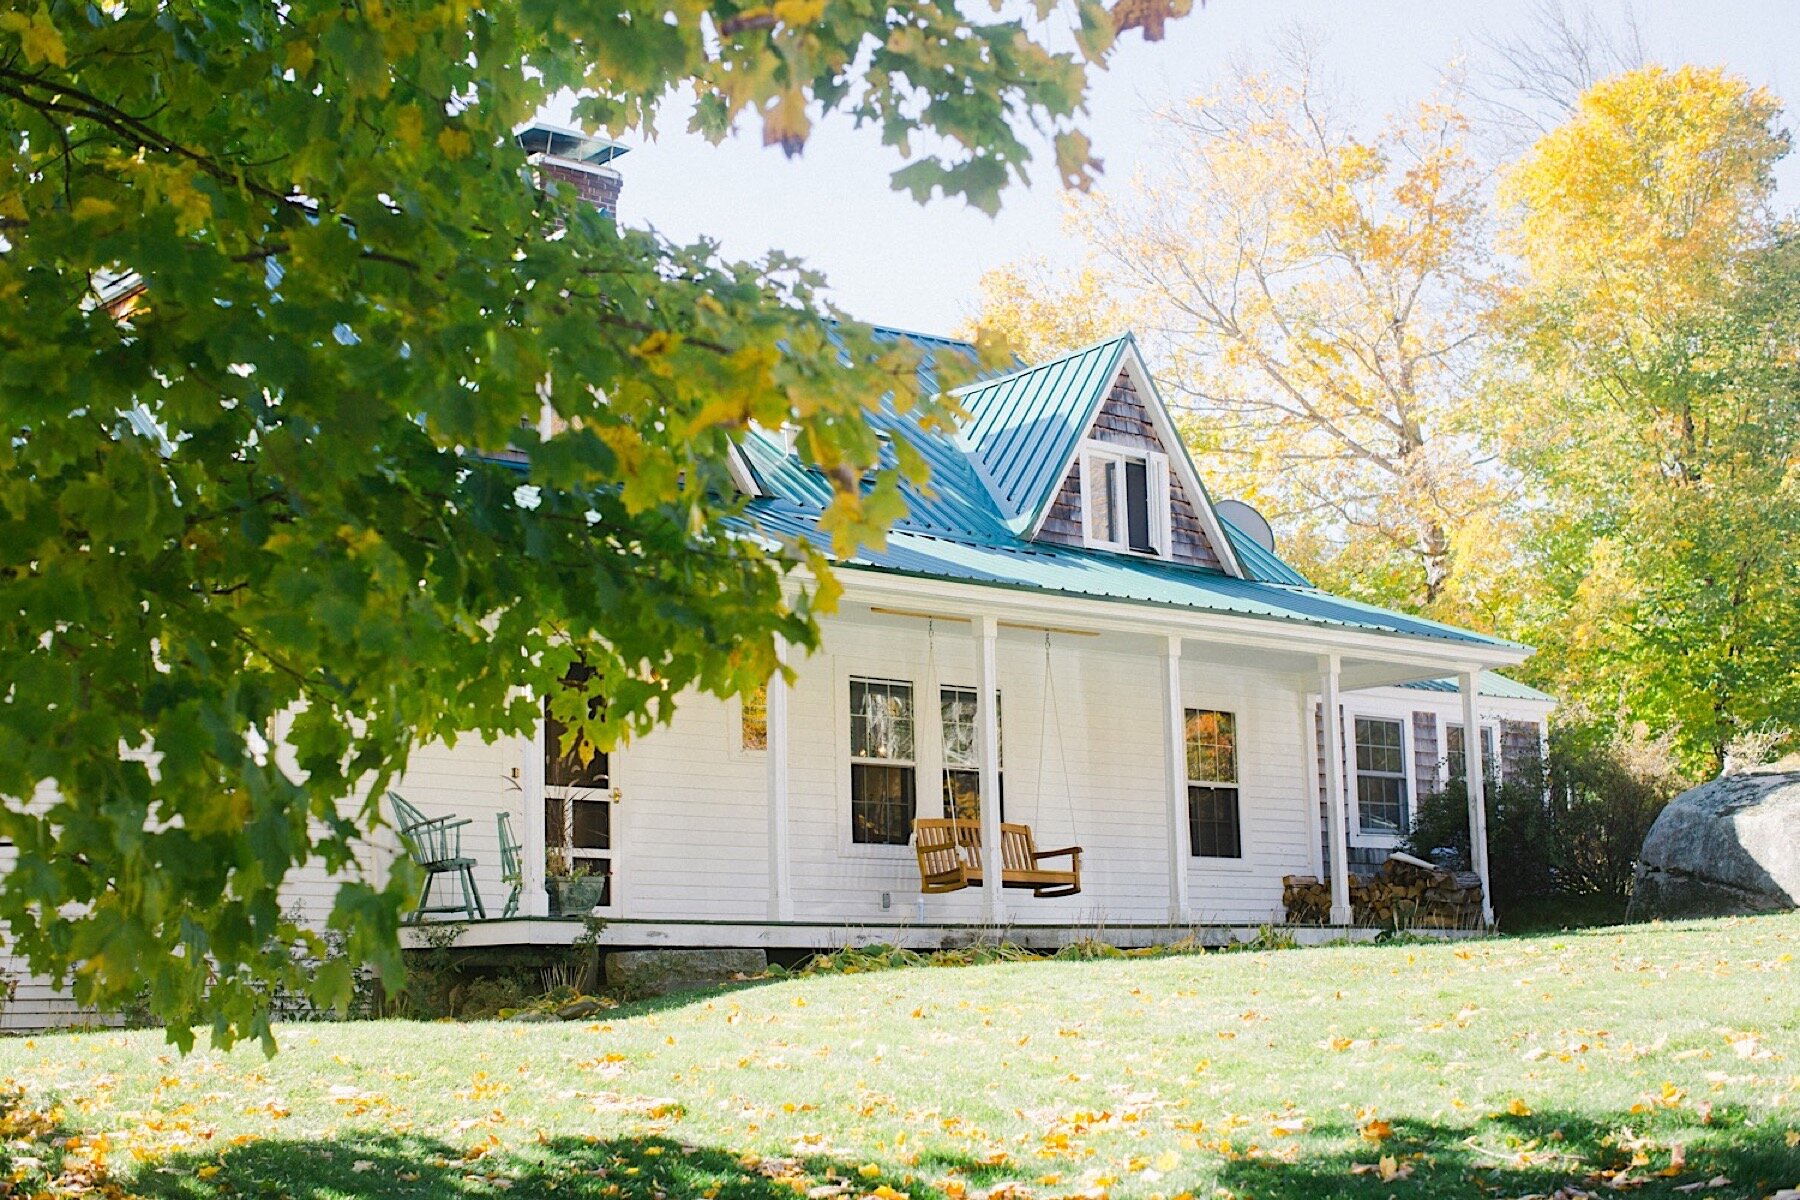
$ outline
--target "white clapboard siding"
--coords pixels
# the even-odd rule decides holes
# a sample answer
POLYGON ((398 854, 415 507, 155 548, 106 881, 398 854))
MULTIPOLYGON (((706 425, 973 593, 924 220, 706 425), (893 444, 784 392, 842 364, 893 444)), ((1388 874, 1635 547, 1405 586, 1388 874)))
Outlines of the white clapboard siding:
MULTIPOLYGON (((1156 638, 1054 636, 1048 689, 1043 640, 1013 631, 997 642, 1006 819, 1030 824, 1039 847, 1083 846, 1083 891, 1076 896, 1041 900, 1023 891, 1006 892, 1006 921, 1016 925, 1160 925, 1170 921, 1163 642, 1156 638)), ((979 889, 922 898, 912 848, 854 845, 849 832, 848 684, 853 675, 902 680, 914 686, 918 812, 939 813, 942 760, 936 699, 941 686, 972 687, 975 646, 966 622, 940 622, 933 638, 920 620, 828 618, 821 650, 799 661, 790 706, 790 848, 794 920, 847 927, 974 922, 983 916, 979 889)), ((603 915, 642 921, 767 921, 770 917, 766 753, 743 748, 739 702, 690 693, 670 722, 612 757, 614 903, 603 915)), ((1190 917, 1197 923, 1244 925, 1281 919, 1281 877, 1309 871, 1322 828, 1318 807, 1308 682, 1291 674, 1207 663, 1204 648, 1193 644, 1181 674, 1184 707, 1228 710, 1237 716, 1241 859, 1187 858, 1190 917)), ((530 740, 469 738, 417 748, 395 789, 428 815, 467 818, 462 838, 490 916, 500 916, 505 902, 495 816, 510 811, 518 839, 525 841, 523 776, 530 740)), ((66 996, 0 955, 17 989, 0 1027, 27 1028, 86 1021, 66 996)), ((1457 696, 1380 687, 1347 697, 1347 709, 1460 720, 1457 696)), ((293 874, 282 892, 286 908, 314 924, 324 923, 339 883, 315 863, 293 874)), ((379 883, 399 845, 386 829, 359 856, 363 869, 379 883)), ((1548 703, 1483 701, 1484 714, 1542 724, 1548 703)))
POLYGON ((1263 673, 1222 670, 1202 665, 1184 669, 1184 702, 1187 707, 1223 709, 1235 713, 1237 725, 1241 859, 1189 858, 1190 911, 1198 922, 1257 922, 1282 920, 1281 878, 1310 870, 1309 841, 1314 831, 1306 804, 1308 795, 1297 690, 1291 678, 1263 673))
POLYGON ((627 746, 615 758, 614 780, 620 795, 614 812, 615 878, 621 915, 649 919, 763 919, 768 911, 766 764, 764 753, 743 750, 739 705, 708 695, 692 694, 684 698, 671 725, 627 746))

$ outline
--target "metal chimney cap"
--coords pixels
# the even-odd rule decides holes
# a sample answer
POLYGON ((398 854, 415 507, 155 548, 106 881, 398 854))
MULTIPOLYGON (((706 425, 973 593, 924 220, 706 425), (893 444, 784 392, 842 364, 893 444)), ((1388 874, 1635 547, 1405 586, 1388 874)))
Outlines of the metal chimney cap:
POLYGON ((515 137, 522 148, 529 154, 538 154, 588 165, 599 165, 609 162, 627 152, 628 148, 620 143, 587 134, 580 130, 543 121, 531 121, 515 129, 515 137))

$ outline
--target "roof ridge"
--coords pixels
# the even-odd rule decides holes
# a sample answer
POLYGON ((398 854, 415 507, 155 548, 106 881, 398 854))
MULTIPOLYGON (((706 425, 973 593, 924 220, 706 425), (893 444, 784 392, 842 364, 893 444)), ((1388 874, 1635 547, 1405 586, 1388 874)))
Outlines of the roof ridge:
POLYGON ((977 390, 1000 385, 1028 374, 1055 366, 1115 343, 1136 342, 1135 335, 1129 328, 1119 333, 1092 342, 1059 355, 1000 374, 976 381, 954 390, 950 395, 957 396, 977 390))
MULTIPOLYGON (((947 334, 937 334, 880 322, 848 320, 852 323, 864 325, 873 332, 917 341, 948 345, 974 352, 977 348, 975 343, 967 339, 947 334)), ((837 325, 845 322, 833 319, 832 324, 837 325)))

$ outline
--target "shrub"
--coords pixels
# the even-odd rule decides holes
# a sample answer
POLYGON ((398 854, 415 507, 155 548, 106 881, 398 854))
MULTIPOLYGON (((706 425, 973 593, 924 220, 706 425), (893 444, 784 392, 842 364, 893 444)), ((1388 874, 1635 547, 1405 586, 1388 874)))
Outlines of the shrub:
MULTIPOLYGON (((1552 729, 1548 763, 1516 769, 1503 785, 1491 787, 1487 798, 1490 870, 1494 907, 1502 909, 1558 897, 1593 897, 1622 903, 1628 896, 1642 842, 1659 812, 1687 784, 1676 767, 1669 738, 1652 739, 1641 725, 1622 734, 1600 724, 1564 724, 1552 729)), ((1442 793, 1422 799, 1405 850, 1421 858, 1445 857, 1461 870, 1469 867, 1467 787, 1455 779, 1442 793)))
POLYGON ((1621 734, 1577 726, 1561 729, 1552 738, 1550 792, 1564 833, 1563 894, 1627 900, 1644 839, 1662 808, 1690 783, 1676 764, 1671 737, 1652 738, 1641 724, 1621 734))
MULTIPOLYGON (((1490 871, 1494 905, 1497 909, 1522 899, 1555 895, 1563 863, 1563 846, 1550 804, 1546 803, 1543 770, 1540 764, 1533 764, 1497 787, 1490 783, 1486 800, 1490 871)), ((1412 830, 1404 846, 1408 854, 1463 870, 1471 869, 1468 796, 1465 782, 1456 778, 1439 794, 1426 797, 1420 804, 1412 830)))

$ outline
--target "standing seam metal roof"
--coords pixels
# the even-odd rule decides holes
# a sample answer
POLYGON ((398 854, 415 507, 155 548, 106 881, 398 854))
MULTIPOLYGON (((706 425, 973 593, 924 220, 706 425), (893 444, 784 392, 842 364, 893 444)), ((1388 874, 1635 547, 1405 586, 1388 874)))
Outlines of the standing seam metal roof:
POLYGON ((997 487, 1005 520, 1014 522, 1034 511, 1053 487, 1111 385, 1130 337, 1127 333, 1040 365, 963 389, 956 397, 970 416, 963 435, 997 487))
MULTIPOLYGON (((1313 588, 1230 577, 1218 571, 1133 556, 1027 541, 1009 536, 1002 541, 950 536, 897 526, 881 548, 865 547, 840 562, 842 566, 917 577, 1219 613, 1320 626, 1333 626, 1476 645, 1501 646, 1507 643, 1466 630, 1324 593, 1313 588)), ((804 539, 829 553, 831 540, 817 528, 817 511, 780 500, 760 500, 750 503, 745 529, 778 539, 804 539)))
MULTIPOLYGON (((927 489, 907 488, 909 508, 880 548, 863 548, 842 561, 844 566, 918 577, 1129 602, 1488 646, 1513 645, 1478 633, 1320 592, 1290 566, 1222 518, 1220 523, 1248 577, 1138 556, 1030 541, 1016 530, 1017 517, 1049 499, 1061 471, 1109 390, 1132 336, 1127 333, 1044 364, 976 383, 957 394, 969 417, 957 435, 924 432, 912 416, 896 413, 888 397, 872 409, 869 420, 888 437, 907 437, 932 469, 927 489)), ((829 552, 831 543, 816 523, 831 498, 831 483, 788 451, 780 437, 753 430, 741 441, 745 459, 769 498, 752 501, 742 524, 745 531, 779 539, 804 539, 829 552)), ((928 354, 920 366, 921 381, 929 386, 934 353, 974 354, 968 343, 919 338, 928 354)))
MULTIPOLYGON (((1529 685, 1492 671, 1486 671, 1481 674, 1478 690, 1480 695, 1491 698, 1554 702, 1555 697, 1529 685)), ((1409 689, 1454 694, 1460 692, 1460 684, 1454 679, 1442 678, 1416 681, 1398 685, 1409 689)))

